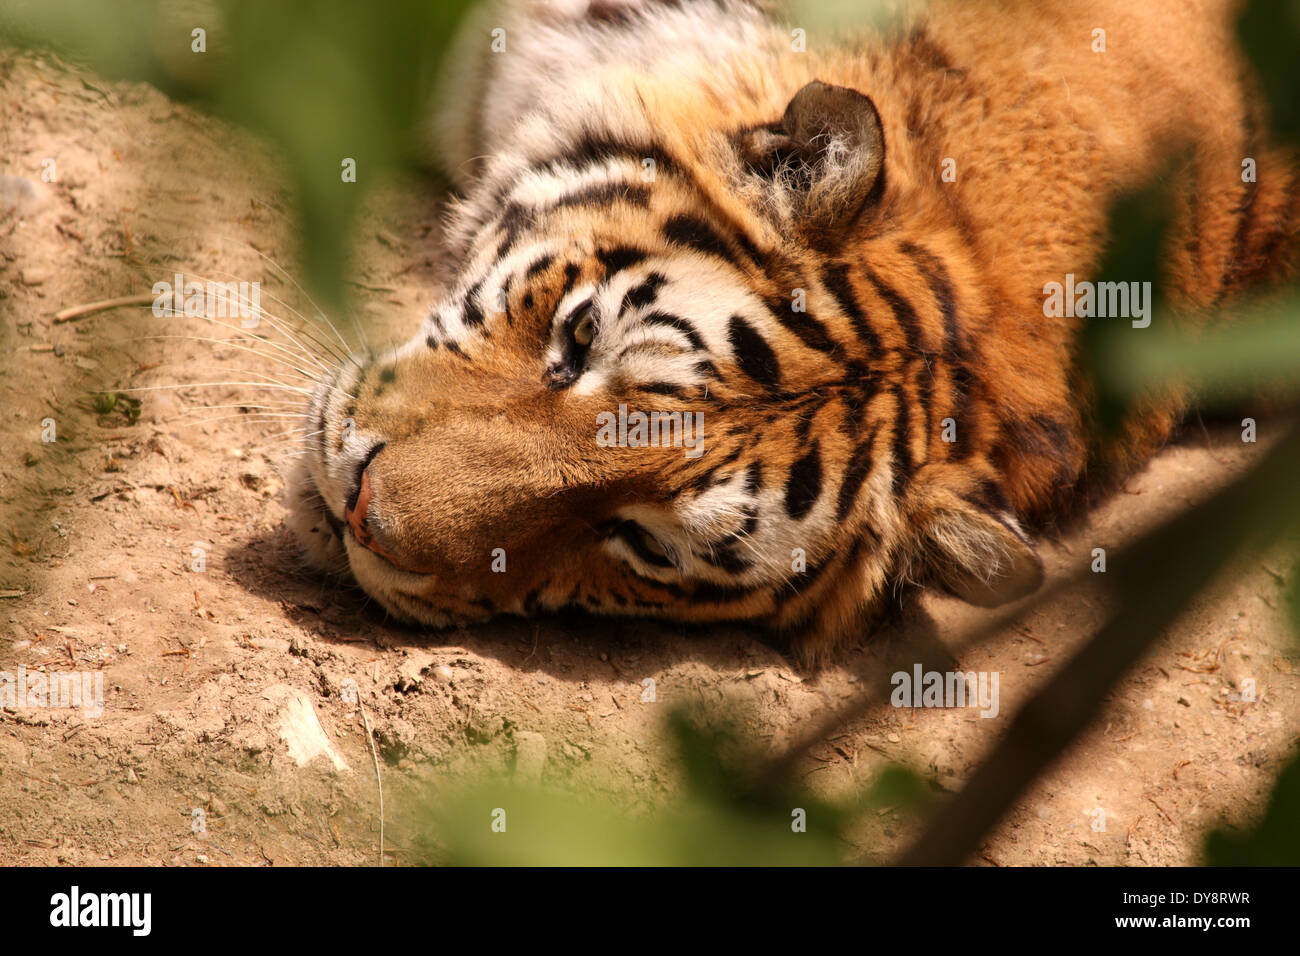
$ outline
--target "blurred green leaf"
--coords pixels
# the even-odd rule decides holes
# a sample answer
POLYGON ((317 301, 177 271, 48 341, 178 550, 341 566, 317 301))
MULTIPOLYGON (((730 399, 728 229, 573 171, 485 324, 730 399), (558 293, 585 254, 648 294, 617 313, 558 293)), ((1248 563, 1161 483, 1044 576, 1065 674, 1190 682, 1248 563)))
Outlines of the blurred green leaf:
POLYGON ((1300 142, 1300 44, 1300 0, 1253 0, 1246 5, 1238 27, 1239 39, 1248 58, 1253 64, 1271 111, 1272 130, 1278 141, 1300 142))
POLYGON ((431 811, 430 858, 439 862, 502 865, 832 865, 843 863, 851 848, 846 833, 866 809, 887 807, 906 811, 917 808, 927 795, 925 782, 907 768, 893 766, 881 772, 866 793, 841 804, 822 799, 792 780, 760 789, 754 788, 764 762, 740 732, 740 712, 724 710, 710 714, 680 710, 670 713, 667 726, 675 748, 673 764, 685 777, 680 792, 667 807, 639 814, 625 812, 626 796, 582 794, 481 783, 442 799, 431 811))
POLYGON ((793 29, 800 29, 815 42, 829 41, 838 34, 860 35, 864 30, 873 30, 886 34, 894 33, 903 24, 903 12, 900 5, 890 0, 787 0, 782 7, 783 16, 793 29))
POLYGON ((909 768, 898 765, 891 765, 883 770, 874 780, 863 801, 864 807, 874 808, 893 807, 910 811, 923 809, 931 800, 931 793, 924 779, 909 768))
POLYGON ((485 865, 602 865, 672 866, 683 865, 834 865, 842 862, 845 847, 810 812, 807 832, 793 832, 793 809, 782 814, 739 813, 722 806, 696 800, 679 800, 668 809, 639 816, 628 814, 614 801, 543 790, 482 787, 454 799, 437 815, 434 831, 445 850, 441 863, 485 865), (493 831, 493 819, 504 820, 504 832, 493 831))
MULTIPOLYGON (((1164 176, 1158 176, 1142 188, 1122 196, 1113 203, 1110 216, 1108 241, 1096 274, 1096 282, 1151 282, 1153 295, 1149 304, 1154 328, 1163 300, 1161 255, 1170 219, 1168 189, 1164 176)), ((1109 373, 1114 351, 1129 349, 1151 334, 1152 328, 1134 328, 1130 322, 1111 317, 1093 316, 1084 325, 1082 357, 1086 373, 1097 387, 1095 400, 1097 421, 1106 437, 1116 434, 1133 399, 1154 380, 1145 380, 1134 390, 1114 388, 1109 373)))
POLYGON ((1273 303, 1194 337, 1181 330, 1168 314, 1157 312, 1149 329, 1126 330, 1113 328, 1099 330, 1092 343, 1095 374, 1102 393, 1121 401, 1164 383, 1183 382, 1193 385, 1206 403, 1225 402, 1251 397, 1267 390, 1277 399, 1300 392, 1300 295, 1292 295, 1279 303, 1273 303))
POLYGON ((1297 754, 1279 775, 1264 818, 1254 830, 1244 833, 1221 829, 1210 833, 1204 845, 1207 864, 1217 866, 1300 866, 1300 754, 1297 754))

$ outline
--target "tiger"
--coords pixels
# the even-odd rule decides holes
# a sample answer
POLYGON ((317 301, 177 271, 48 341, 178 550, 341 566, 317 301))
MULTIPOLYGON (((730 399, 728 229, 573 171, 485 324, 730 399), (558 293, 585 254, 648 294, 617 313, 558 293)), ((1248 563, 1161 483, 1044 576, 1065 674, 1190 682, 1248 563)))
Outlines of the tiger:
POLYGON ((811 666, 870 636, 906 590, 928 587, 989 608, 1031 596, 1045 580, 1039 545, 1096 475, 1140 466, 1177 431, 1190 401, 1180 393, 1147 396, 1108 451, 1098 443, 1080 353, 1081 318, 1047 315, 1046 282, 1094 274, 1105 248, 1111 203, 1143 182, 1178 143, 1188 151, 1176 179, 1176 234, 1165 260, 1180 311, 1206 314, 1249 286, 1294 272, 1298 182, 1292 157, 1264 141, 1265 118, 1233 35, 1234 4, 1223 0, 934 2, 888 27, 827 39, 750 0, 508 0, 479 8, 448 55, 444 99, 430 125, 453 189, 444 242, 456 278, 405 344, 344 361, 315 385, 308 409, 314 436, 291 477, 289 523, 313 564, 349 577, 395 619, 434 629, 567 611, 688 623, 745 622, 785 641, 795 658, 811 666), (1240 174, 1246 156, 1258 164, 1253 182, 1240 174))

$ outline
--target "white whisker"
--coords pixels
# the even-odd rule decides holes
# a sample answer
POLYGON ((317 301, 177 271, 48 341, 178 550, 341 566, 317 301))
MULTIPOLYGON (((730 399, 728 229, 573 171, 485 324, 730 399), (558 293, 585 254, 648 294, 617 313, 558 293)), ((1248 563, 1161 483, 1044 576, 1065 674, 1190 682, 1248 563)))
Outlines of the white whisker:
MULTIPOLYGON (((142 337, 146 339, 180 339, 212 343, 216 345, 238 349, 279 364, 292 370, 300 375, 304 381, 314 383, 319 380, 307 371, 283 359, 259 351, 249 346, 243 345, 233 340, 225 340, 212 337, 176 335, 154 335, 142 337)), ((266 343, 272 345, 276 343, 266 343)))
MULTIPOLYGON (((335 325, 328 317, 325 312, 296 279, 279 265, 259 250, 250 246, 261 258, 275 269, 298 289, 316 311, 317 317, 325 322, 342 346, 345 354, 348 358, 352 358, 353 349, 348 345, 335 325)), ((358 325, 357 329, 364 344, 364 333, 358 325)), ((368 344, 365 351, 369 351, 368 344)))
POLYGON ((227 381, 225 382, 199 382, 167 385, 145 386, 139 386, 115 389, 111 391, 127 393, 134 392, 160 390, 172 390, 202 387, 246 387, 279 389, 292 392, 311 397, 313 392, 309 390, 287 385, 264 382, 249 382, 227 381))
MULTIPOLYGON (((282 317, 261 307, 259 301, 258 310, 259 316, 265 318, 270 325, 312 357, 317 358, 305 345, 291 334, 288 328, 289 323, 282 317)), ((309 330, 300 328, 299 333, 304 335, 323 350, 325 354, 337 360, 350 359, 349 355, 339 352, 330 344, 319 339, 309 330)), ((241 294, 238 298, 238 302, 241 306, 252 307, 252 302, 241 294)), ((196 273, 191 273, 197 280, 207 282, 212 281, 211 277, 196 273)), ((268 293, 270 298, 280 301, 273 293, 268 293)), ((230 273, 223 273, 232 279, 238 278, 230 273)), ((211 318, 201 314, 201 318, 211 318)), ((249 331, 241 327, 241 331, 249 331)))

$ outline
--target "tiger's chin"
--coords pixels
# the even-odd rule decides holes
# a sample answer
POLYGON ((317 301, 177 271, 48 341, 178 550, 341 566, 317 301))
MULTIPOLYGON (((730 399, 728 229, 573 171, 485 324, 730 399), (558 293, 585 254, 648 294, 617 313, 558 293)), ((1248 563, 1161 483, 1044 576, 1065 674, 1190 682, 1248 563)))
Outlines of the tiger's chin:
POLYGON ((295 462, 286 484, 285 503, 289 513, 286 523, 300 544, 304 558, 312 568, 339 576, 350 577, 349 563, 344 542, 345 528, 341 521, 332 514, 320 492, 312 475, 306 456, 302 456, 295 462))

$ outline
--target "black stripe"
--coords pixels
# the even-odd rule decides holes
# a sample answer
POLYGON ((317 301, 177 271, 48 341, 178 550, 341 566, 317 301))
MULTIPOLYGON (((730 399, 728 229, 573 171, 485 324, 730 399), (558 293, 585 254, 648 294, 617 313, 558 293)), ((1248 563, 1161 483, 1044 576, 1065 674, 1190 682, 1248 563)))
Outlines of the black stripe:
MULTIPOLYGON (((602 134, 588 132, 562 152, 549 158, 540 159, 531 166, 534 171, 553 173, 565 166, 581 169, 613 159, 634 159, 640 165, 646 158, 654 161, 656 173, 674 174, 688 179, 707 202, 707 193, 699 185, 690 170, 684 167, 663 147, 649 143, 621 140, 602 134)), ((763 255, 751 238, 740 228, 733 223, 735 243, 750 260, 762 269, 764 261, 763 255)), ((494 201, 498 203, 504 201, 513 185, 499 189, 494 201)))
POLYGON ((908 348, 914 352, 923 351, 919 319, 911 303, 864 265, 863 272, 880 296, 890 307, 907 340, 908 348))
POLYGON ((648 158, 655 162, 656 172, 675 171, 679 168, 675 160, 661 148, 650 144, 620 140, 588 132, 562 152, 551 158, 535 164, 534 169, 552 172, 563 166, 581 169, 617 158, 643 160, 648 158))
POLYGON ((686 335, 694 348, 700 350, 705 349, 705 344, 694 326, 680 317, 663 312, 656 311, 648 314, 641 320, 649 325, 659 325, 674 328, 686 335))
POLYGON ((895 386, 894 391, 897 405, 893 449, 894 462, 893 487, 895 494, 900 493, 910 478, 915 467, 910 444, 910 411, 902 386, 895 386))
POLYGON ((908 364, 905 373, 916 383, 917 399, 920 404, 924 421, 925 455, 928 459, 931 439, 934 428, 933 406, 934 373, 930 362, 921 357, 908 364))
POLYGON ((566 265, 564 273, 564 280, 559 299, 563 299, 573 288, 580 274, 580 267, 576 264, 570 263, 566 265))
POLYGON ((647 307, 655 302, 659 289, 668 281, 663 275, 656 272, 649 275, 644 281, 630 289, 626 294, 621 304, 619 312, 620 317, 630 309, 647 307))
POLYGON ((316 423, 317 444, 323 453, 327 447, 327 428, 326 415, 328 407, 328 401, 322 401, 320 407, 316 423))
POLYGON ((822 467, 818 443, 815 438, 808 453, 794 463, 787 479, 785 495, 785 510, 792 519, 799 520, 806 516, 820 497, 822 482, 822 467))
POLYGON ((874 431, 871 436, 856 447, 852 453, 839 491, 836 516, 837 521, 843 521, 853 508, 863 484, 870 473, 873 462, 872 449, 876 435, 874 431))
MULTIPOLYGON (((713 478, 718 471, 734 463, 741 456, 744 447, 736 447, 728 455, 693 480, 690 486, 698 493, 702 493, 714 487, 713 478)), ((722 485, 727 482, 717 482, 722 485)))
POLYGON ((945 353, 951 356, 959 354, 962 350, 954 290, 946 268, 937 256, 911 242, 905 241, 899 247, 913 259, 919 271, 929 286, 943 317, 944 327, 945 353))
POLYGON ((832 295, 841 309, 848 317, 858 337, 867 347, 874 357, 881 354, 881 344, 878 336, 870 324, 855 295, 848 278, 848 266, 843 263, 830 263, 822 270, 822 283, 832 295))
POLYGON ((844 407, 844 418, 841 424, 841 431, 851 440, 856 440, 860 434, 863 418, 870 403, 879 389, 877 383, 868 376, 865 370, 860 370, 860 374, 853 376, 859 380, 856 384, 859 390, 842 396, 844 407))
POLYGON ((468 292, 465 299, 463 320, 467 325, 478 327, 483 325, 484 317, 478 298, 483 282, 479 281, 468 292))
POLYGON ((446 334, 445 327, 441 315, 435 312, 431 314, 430 321, 434 329, 428 333, 426 340, 427 345, 433 349, 437 349, 441 343, 441 337, 446 334))
POLYGON ((765 303, 775 318, 789 331, 808 346, 839 361, 841 353, 840 346, 831 337, 823 324, 807 312, 794 312, 780 297, 765 303))
POLYGON ((641 207, 648 207, 650 199, 650 188, 644 184, 624 183, 600 183, 586 186, 565 195, 547 207, 547 211, 578 206, 603 205, 621 201, 641 207))
POLYGON ((530 280, 536 277, 536 275, 548 269, 554 261, 554 256, 550 254, 545 254, 528 266, 525 274, 525 278, 530 280))
MULTIPOLYGON (((959 409, 964 408, 974 378, 970 350, 967 346, 959 320, 954 291, 949 274, 940 258, 927 250, 911 242, 903 242, 900 247, 914 259, 918 269, 927 282, 943 316, 944 328, 944 355, 948 365, 951 391, 948 402, 951 416, 956 422, 959 409)), ((970 441, 967 429, 958 427, 957 439, 952 448, 952 457, 956 460, 966 460, 974 451, 974 443, 970 441)))
POLYGON ((838 552, 834 552, 823 561, 808 567, 803 572, 798 572, 788 579, 776 595, 776 602, 779 607, 800 596, 814 585, 827 569, 836 563, 838 552))
POLYGON ((984 479, 973 497, 966 497, 969 501, 991 514, 997 515, 1002 513, 1013 514, 1008 500, 1001 486, 995 479, 984 479))
POLYGON ((526 228, 532 225, 533 219, 533 214, 519 203, 512 201, 507 205, 498 221, 497 227, 506 233, 497 251, 497 260, 502 259, 513 247, 520 233, 526 228))
MULTIPOLYGON (((697 190, 704 201, 709 202, 707 191, 700 187, 690 169, 683 167, 664 147, 650 143, 618 139, 607 134, 589 131, 560 153, 535 161, 531 166, 532 171, 553 174, 566 166, 580 171, 589 167, 605 163, 612 159, 633 159, 641 169, 646 158, 654 162, 656 176, 660 173, 674 174, 687 179, 697 190)), ((733 241, 750 260, 761 268, 765 257, 740 224, 728 221, 734 232, 733 241)), ((514 187, 512 183, 498 188, 488 204, 489 208, 504 202, 514 187)), ((634 184, 619 184, 618 189, 646 190, 646 205, 649 199, 648 188, 634 184)), ((611 187, 608 183, 598 187, 590 187, 594 193, 611 187)), ((729 247, 723 242, 724 258, 731 259, 729 247)), ((629 200, 641 205, 640 196, 629 200)), ((612 199, 628 197, 615 194, 612 199)), ((718 212, 725 217, 725 211, 718 212)))
POLYGON ((859 536, 847 552, 835 551, 823 561, 794 576, 787 581, 783 590, 776 595, 778 607, 808 592, 829 568, 837 565, 850 566, 857 560, 866 537, 876 538, 874 532, 868 530, 864 536, 859 536))
POLYGON ((781 376, 779 362, 775 353, 762 335, 740 316, 731 316, 728 325, 728 339, 738 365, 747 376, 769 389, 779 388, 781 376))
POLYGON ((501 301, 507 324, 509 325, 513 324, 514 318, 510 309, 510 295, 515 277, 512 273, 507 278, 502 290, 501 301))
POLYGON ((619 246, 609 249, 602 249, 597 252, 597 257, 605 269, 607 278, 612 276, 645 260, 648 254, 643 251, 629 246, 619 246))
POLYGON ((728 586, 716 584, 709 582, 704 582, 697 585, 691 592, 689 596, 692 603, 731 603, 751 596, 758 590, 754 586, 728 586))
POLYGON ((729 546, 723 546, 710 550, 706 550, 698 553, 706 562, 729 573, 738 575, 752 568, 753 562, 734 553, 729 546))
POLYGON ((664 568, 673 568, 674 564, 666 558, 652 551, 646 546, 644 538, 648 533, 635 522, 629 520, 621 523, 615 530, 614 535, 624 541, 640 560, 649 565, 664 568))
POLYGON ((670 383, 662 382, 652 382, 635 386, 636 390, 656 394, 669 395, 675 397, 683 397, 682 389, 678 386, 670 383))
POLYGON ((721 259, 737 269, 741 268, 738 258, 722 235, 709 224, 700 218, 687 214, 678 214, 669 218, 663 225, 664 236, 672 243, 690 248, 710 256, 721 259))
POLYGON ((814 419, 817 413, 823 405, 824 400, 822 401, 805 414, 801 414, 796 421, 796 432, 795 436, 797 444, 801 445, 807 442, 809 433, 814 419))

